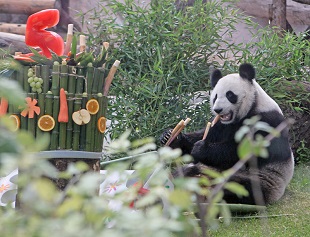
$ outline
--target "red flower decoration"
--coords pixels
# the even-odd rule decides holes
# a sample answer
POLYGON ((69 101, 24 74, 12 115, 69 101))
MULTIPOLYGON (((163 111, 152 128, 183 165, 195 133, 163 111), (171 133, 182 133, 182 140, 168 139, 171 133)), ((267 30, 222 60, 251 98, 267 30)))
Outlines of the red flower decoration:
POLYGON ((25 37, 25 42, 28 46, 35 47, 40 47, 42 50, 42 54, 48 58, 52 57, 50 50, 51 50, 60 56, 64 54, 64 42, 61 36, 54 32, 45 30, 54 26, 59 22, 59 11, 56 9, 46 9, 48 10, 43 10, 33 14, 29 16, 27 21, 25 37))

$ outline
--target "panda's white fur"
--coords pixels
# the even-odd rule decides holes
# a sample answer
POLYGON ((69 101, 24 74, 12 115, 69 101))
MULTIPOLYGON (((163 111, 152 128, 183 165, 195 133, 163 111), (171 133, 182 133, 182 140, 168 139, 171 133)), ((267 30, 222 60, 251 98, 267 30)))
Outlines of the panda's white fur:
MULTIPOLYGON (((253 116, 259 115, 262 121, 275 128, 285 120, 281 110, 277 103, 264 91, 255 80, 255 71, 252 65, 248 64, 242 64, 239 68, 239 73, 230 74, 223 77, 220 71, 216 70, 212 73, 211 80, 211 84, 213 88, 210 99, 210 104, 213 115, 221 115, 221 120, 215 126, 210 128, 208 135, 205 140, 201 140, 204 133, 204 129, 191 133, 181 134, 169 145, 174 148, 181 148, 183 152, 191 154, 194 159, 195 166, 185 166, 183 172, 189 176, 195 176, 201 173, 201 168, 206 166, 216 170, 221 171, 231 168, 239 159, 237 151, 238 145, 235 139, 235 134, 242 126, 244 120, 253 116)), ((285 128, 281 133, 280 137, 272 139, 268 148, 269 157, 266 159, 259 157, 255 159, 257 163, 255 167, 248 163, 231 178, 231 181, 237 182, 243 185, 251 194, 247 197, 240 197, 226 190, 223 197, 227 202, 251 204, 269 204, 278 200, 283 194, 287 186, 293 175, 294 165, 294 161, 288 140, 288 128, 285 128), (262 202, 257 203, 256 197, 258 185, 260 187, 263 198, 262 202)), ((162 136, 161 141, 165 144, 167 135, 172 130, 168 130, 162 136)), ((263 131, 256 132, 266 137, 267 133, 263 131)))

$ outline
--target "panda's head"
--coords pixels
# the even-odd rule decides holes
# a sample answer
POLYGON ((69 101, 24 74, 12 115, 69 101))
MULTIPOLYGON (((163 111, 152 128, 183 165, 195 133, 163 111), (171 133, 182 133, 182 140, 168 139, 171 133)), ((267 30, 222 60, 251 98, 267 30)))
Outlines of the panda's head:
POLYGON ((238 122, 246 116, 249 112, 255 103, 256 91, 253 81, 255 77, 255 70, 251 64, 242 64, 239 68, 239 73, 231 74, 227 75, 223 77, 221 71, 217 69, 212 73, 211 78, 211 85, 213 88, 211 95, 210 101, 212 113, 216 115, 219 114, 221 119, 221 123, 225 124, 229 124, 233 123, 238 122))

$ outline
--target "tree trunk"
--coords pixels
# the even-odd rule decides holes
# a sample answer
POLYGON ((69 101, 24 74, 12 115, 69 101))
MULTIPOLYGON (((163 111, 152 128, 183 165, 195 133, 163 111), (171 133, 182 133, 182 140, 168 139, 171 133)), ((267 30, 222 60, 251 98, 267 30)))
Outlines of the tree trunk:
POLYGON ((286 17, 286 0, 274 0, 272 1, 271 20, 271 26, 273 26, 277 27, 276 29, 281 36, 282 34, 282 32, 287 30, 286 17))

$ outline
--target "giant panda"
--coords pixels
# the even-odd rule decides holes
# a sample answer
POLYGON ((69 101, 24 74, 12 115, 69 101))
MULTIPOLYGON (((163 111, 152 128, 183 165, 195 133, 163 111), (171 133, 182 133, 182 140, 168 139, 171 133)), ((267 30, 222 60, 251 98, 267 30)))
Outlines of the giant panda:
MULTIPOLYGON (((251 64, 245 63, 240 65, 239 69, 239 73, 230 74, 223 77, 221 71, 217 69, 212 72, 211 79, 211 85, 213 89, 210 98, 210 107, 214 115, 220 115, 220 121, 210 128, 209 132, 205 140, 202 140, 204 129, 190 133, 180 133, 177 137, 170 145, 173 148, 181 148, 184 154, 190 154, 193 158, 193 164, 184 166, 183 171, 186 176, 199 176, 202 168, 207 167, 218 171, 222 171, 231 168, 239 159, 237 152, 238 143, 235 140, 235 134, 243 124, 244 120, 252 117, 258 115, 262 121, 267 123, 274 128, 284 121, 284 117, 278 105, 259 85, 255 79, 255 69, 251 64)), ((241 197, 224 189, 224 200, 228 203, 255 204, 266 205, 274 203, 281 198, 285 190, 293 175, 294 165, 293 155, 289 144, 288 133, 288 127, 282 131, 280 136, 271 140, 270 145, 268 148, 269 157, 265 158, 257 157, 257 166, 253 167, 248 163, 237 173, 230 179, 244 186, 250 195, 241 197), (256 197, 260 195, 262 200, 260 200, 256 197)), ((160 137, 161 144, 165 144, 171 133, 171 129, 167 129, 160 137)), ((265 137, 267 134, 262 131, 257 131, 265 137)))

